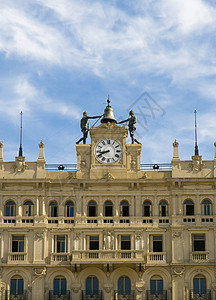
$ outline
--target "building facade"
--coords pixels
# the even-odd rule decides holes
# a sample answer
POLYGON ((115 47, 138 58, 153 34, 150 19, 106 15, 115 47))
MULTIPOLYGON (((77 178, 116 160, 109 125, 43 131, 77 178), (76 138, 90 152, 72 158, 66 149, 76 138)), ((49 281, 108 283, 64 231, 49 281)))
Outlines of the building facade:
POLYGON ((39 156, 36 162, 26 162, 23 156, 16 157, 14 162, 3 161, 3 143, 0 144, 0 264, 1 299, 51 300, 56 299, 74 300, 95 299, 112 300, 116 299, 169 300, 216 299, 216 179, 216 157, 211 161, 203 161, 201 156, 196 155, 187 161, 180 160, 178 153, 178 142, 173 142, 173 156, 170 168, 163 170, 161 165, 155 165, 147 170, 147 165, 140 165, 141 144, 126 144, 127 129, 110 120, 90 129, 91 140, 90 144, 76 144, 77 166, 73 171, 66 165, 50 166, 45 163, 43 141, 39 145, 39 156))

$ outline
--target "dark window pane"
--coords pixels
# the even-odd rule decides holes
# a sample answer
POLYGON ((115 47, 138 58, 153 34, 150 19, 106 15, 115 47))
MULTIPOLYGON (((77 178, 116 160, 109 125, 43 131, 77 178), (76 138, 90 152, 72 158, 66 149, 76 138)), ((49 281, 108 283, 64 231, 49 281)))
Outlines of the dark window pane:
POLYGON ((194 205, 186 205, 186 215, 189 216, 194 215, 194 205))
POLYGON ((150 206, 144 205, 144 216, 150 216, 150 206))

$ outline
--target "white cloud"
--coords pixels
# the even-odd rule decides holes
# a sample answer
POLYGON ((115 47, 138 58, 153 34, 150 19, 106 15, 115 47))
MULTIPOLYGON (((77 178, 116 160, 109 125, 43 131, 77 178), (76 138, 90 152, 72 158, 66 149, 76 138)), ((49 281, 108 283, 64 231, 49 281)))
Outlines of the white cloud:
POLYGON ((3 115, 11 118, 11 120, 16 122, 16 117, 21 111, 28 112, 29 118, 41 112, 45 112, 48 114, 53 114, 66 117, 71 118, 79 119, 81 115, 79 108, 74 104, 69 104, 65 103, 60 99, 58 100, 47 97, 43 91, 38 89, 30 83, 30 81, 25 76, 21 76, 18 78, 12 78, 2 81, 0 85, 4 95, 0 99, 0 111, 3 115))

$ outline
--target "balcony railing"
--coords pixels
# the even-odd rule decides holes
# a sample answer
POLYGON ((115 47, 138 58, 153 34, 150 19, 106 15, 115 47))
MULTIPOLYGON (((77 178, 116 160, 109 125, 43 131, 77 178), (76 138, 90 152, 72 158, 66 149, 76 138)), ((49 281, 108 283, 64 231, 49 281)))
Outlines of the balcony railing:
POLYGON ((155 291, 147 290, 146 292, 147 300, 167 300, 167 291, 165 290, 155 291))
POLYGON ((190 290, 190 300, 211 300, 211 290, 190 290))
POLYGON ((147 254, 147 263, 166 263, 166 252, 150 252, 148 253, 147 254))
POLYGON ((144 262, 145 260, 145 256, 143 251, 141 250, 88 250, 86 251, 73 251, 72 254, 72 260, 73 262, 80 261, 90 261, 94 260, 107 261, 115 261, 122 262, 126 260, 128 260, 128 262, 135 262, 133 261, 144 262))
POLYGON ((20 291, 14 291, 6 290, 5 292, 5 296, 1 299, 8 300, 27 300, 27 292, 26 290, 20 291))
POLYGON ((69 290, 63 291, 58 291, 50 290, 49 293, 49 300, 70 300, 70 292, 69 290))
POLYGON ((128 291, 124 292, 114 291, 114 300, 135 300, 135 292, 133 289, 132 291, 128 291))
POLYGON ((26 262, 27 260, 27 253, 23 252, 9 252, 8 255, 8 262, 26 262))
POLYGON ((82 293, 82 300, 103 300, 103 292, 101 290, 93 291, 89 291, 83 290, 82 293))
POLYGON ((51 262, 53 263, 66 262, 70 262, 71 258, 70 260, 70 254, 68 253, 51 253, 51 262))
POLYGON ((209 260, 209 252, 205 251, 195 251, 191 253, 191 261, 194 262, 208 262, 209 260))

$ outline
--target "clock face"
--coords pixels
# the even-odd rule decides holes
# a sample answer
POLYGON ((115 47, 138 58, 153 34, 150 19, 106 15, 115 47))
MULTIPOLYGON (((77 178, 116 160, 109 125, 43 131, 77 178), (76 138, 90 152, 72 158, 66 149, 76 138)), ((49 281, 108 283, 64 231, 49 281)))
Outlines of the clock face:
POLYGON ((100 162, 109 164, 117 162, 121 157, 122 155, 122 148, 119 142, 116 141, 112 139, 103 139, 96 145, 95 150, 95 155, 98 160, 100 162))

